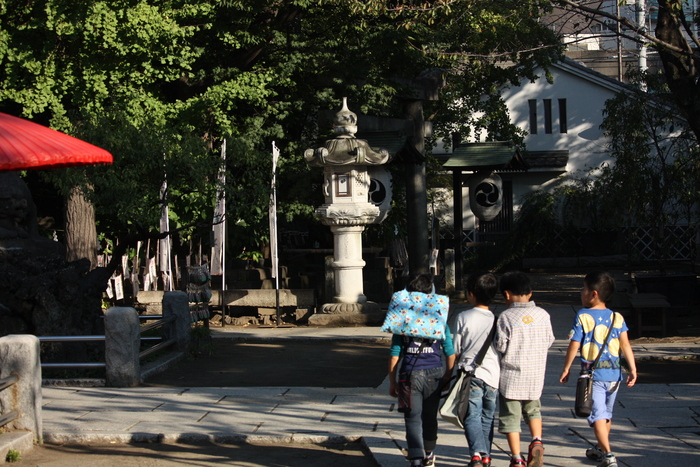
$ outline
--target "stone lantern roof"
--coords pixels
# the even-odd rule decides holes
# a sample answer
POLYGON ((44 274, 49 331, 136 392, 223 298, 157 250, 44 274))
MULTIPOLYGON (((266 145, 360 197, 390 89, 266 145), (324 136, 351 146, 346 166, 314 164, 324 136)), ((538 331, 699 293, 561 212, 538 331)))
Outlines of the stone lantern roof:
POLYGON ((304 154, 304 158, 309 165, 319 167, 353 165, 375 166, 385 164, 390 161, 391 156, 387 150, 383 149, 376 151, 370 147, 367 141, 354 137, 357 130, 357 115, 347 108, 347 98, 343 98, 343 108, 334 116, 333 129, 337 137, 331 140, 327 140, 324 147, 313 149, 307 149, 304 154))

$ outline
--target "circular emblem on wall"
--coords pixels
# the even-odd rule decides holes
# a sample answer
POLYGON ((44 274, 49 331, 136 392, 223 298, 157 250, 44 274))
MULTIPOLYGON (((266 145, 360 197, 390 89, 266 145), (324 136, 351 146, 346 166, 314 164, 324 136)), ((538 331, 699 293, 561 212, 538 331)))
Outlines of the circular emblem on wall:
POLYGON ((370 182, 368 197, 368 201, 376 206, 380 206, 386 198, 387 194, 387 190, 383 182, 377 179, 372 178, 370 182))
POLYGON ((501 194, 499 187, 492 182, 488 181, 479 184, 476 188, 476 193, 475 195, 477 204, 484 207, 491 207, 496 205, 499 201, 501 194))
POLYGON ((469 192, 470 206, 472 211, 477 218, 483 221, 491 221, 500 213, 503 201, 502 180, 498 175, 488 172, 482 172, 473 175, 469 180, 469 192))
POLYGON ((384 166, 368 166, 367 172, 369 178, 368 197, 368 202, 379 208, 380 214, 373 223, 378 224, 382 222, 388 215, 391 208, 392 194, 392 178, 390 173, 384 166))

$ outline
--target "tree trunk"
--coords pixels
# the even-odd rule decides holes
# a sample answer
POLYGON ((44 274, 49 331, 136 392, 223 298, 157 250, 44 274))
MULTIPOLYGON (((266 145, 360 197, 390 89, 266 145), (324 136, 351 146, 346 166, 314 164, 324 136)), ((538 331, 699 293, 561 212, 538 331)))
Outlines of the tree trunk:
POLYGON ((682 27, 672 8, 677 3, 669 0, 660 0, 659 5, 657 25, 655 31, 658 38, 683 50, 688 51, 687 55, 659 47, 659 55, 664 68, 664 74, 670 89, 677 103, 683 112, 696 138, 700 141, 700 68, 696 58, 691 55, 693 51, 682 31, 682 27))
POLYGON ((66 257, 68 261, 73 261, 86 258, 90 261, 90 268, 93 269, 97 266, 97 238, 94 207, 90 201, 86 199, 79 187, 74 187, 71 191, 70 195, 66 202, 66 245, 66 257))

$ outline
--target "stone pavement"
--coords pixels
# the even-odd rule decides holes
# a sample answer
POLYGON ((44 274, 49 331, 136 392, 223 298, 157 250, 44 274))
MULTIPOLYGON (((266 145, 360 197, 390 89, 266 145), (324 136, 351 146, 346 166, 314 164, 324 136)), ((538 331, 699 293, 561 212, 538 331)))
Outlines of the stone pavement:
MULTIPOLYGON (((305 443, 362 439, 379 465, 386 467, 407 466, 401 451, 405 446, 403 418, 396 410, 395 400, 388 396, 388 383, 386 379, 378 388, 305 388, 301 387, 193 388, 67 388, 47 387, 43 389, 44 440, 49 443, 178 442, 212 441, 221 443, 247 441, 279 443, 288 442, 305 443)), ((639 384, 632 388, 623 387, 618 397, 612 436, 613 448, 622 467, 700 465, 700 383, 692 384, 639 384)), ((545 464, 551 466, 594 465, 584 457, 584 450, 595 442, 592 431, 583 419, 573 417, 574 381, 562 386, 558 381, 567 345, 566 339, 575 311, 573 306, 545 306, 552 318, 556 341, 549 352, 547 375, 542 399, 546 453, 545 464)), ((231 328, 214 330, 215 338, 256 339, 282 338, 297 339, 384 339, 390 337, 375 327, 327 328, 231 328)), ((458 428, 441 421, 437 453, 439 466, 466 466, 468 459, 465 437, 458 428)), ((649 356, 699 355, 700 337, 697 342, 678 344, 645 344, 634 348, 637 358, 649 356)), ((494 442, 494 467, 508 466, 506 438, 497 433, 494 442)))

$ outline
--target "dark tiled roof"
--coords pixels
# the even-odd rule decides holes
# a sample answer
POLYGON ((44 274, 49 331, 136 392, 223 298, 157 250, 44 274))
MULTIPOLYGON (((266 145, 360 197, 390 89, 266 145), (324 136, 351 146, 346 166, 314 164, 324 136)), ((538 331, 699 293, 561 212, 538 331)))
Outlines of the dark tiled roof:
POLYGON ((487 143, 478 143, 464 144, 454 149, 452 153, 443 165, 446 168, 451 168, 465 170, 483 170, 488 169, 495 170, 526 171, 530 166, 521 155, 517 147, 508 142, 489 142, 487 143))
POLYGON ((569 156, 569 150, 552 150, 550 151, 530 151, 525 154, 525 159, 530 167, 535 168, 565 168, 568 162, 569 156))
POLYGON ((371 148, 375 150, 380 149, 386 149, 393 158, 403 147, 407 140, 405 133, 398 131, 388 131, 378 132, 358 132, 357 138, 366 140, 371 148))

